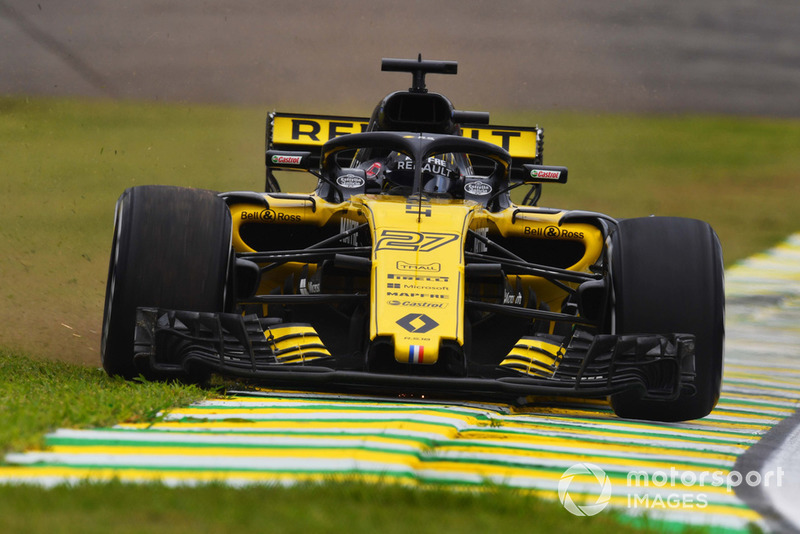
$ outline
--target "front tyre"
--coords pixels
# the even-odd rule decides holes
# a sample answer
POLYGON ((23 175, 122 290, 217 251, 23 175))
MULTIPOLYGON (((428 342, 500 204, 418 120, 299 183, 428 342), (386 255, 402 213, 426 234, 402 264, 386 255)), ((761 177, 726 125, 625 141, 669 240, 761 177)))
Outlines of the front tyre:
POLYGON ((130 379, 142 374, 157 378, 149 369, 137 368, 133 357, 136 308, 145 306, 169 309, 214 312, 226 311, 229 270, 231 262, 231 218, 226 203, 212 191, 166 186, 138 186, 126 190, 117 201, 114 232, 107 284, 101 344, 102 364, 107 373, 130 379))
POLYGON ((679 421, 700 418, 709 414, 720 397, 723 364, 724 318, 724 276, 720 243, 713 229, 705 222, 692 219, 665 217, 651 217, 622 220, 611 237, 611 272, 613 292, 613 334, 655 334, 686 333, 695 335, 696 394, 683 393, 674 401, 643 400, 638 392, 627 392, 610 396, 612 408, 619 417, 665 421, 679 421))

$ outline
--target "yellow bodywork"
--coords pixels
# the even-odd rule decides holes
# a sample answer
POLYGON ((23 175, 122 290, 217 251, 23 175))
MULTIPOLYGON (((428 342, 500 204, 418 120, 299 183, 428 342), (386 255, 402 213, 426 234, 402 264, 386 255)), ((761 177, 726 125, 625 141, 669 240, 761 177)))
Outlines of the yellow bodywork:
MULTIPOLYGON (((586 273, 602 254, 603 240, 601 231, 593 225, 580 223, 557 224, 565 212, 519 210, 516 205, 494 213, 471 201, 430 198, 423 202, 399 196, 362 194, 354 196, 343 202, 331 203, 315 195, 290 197, 263 193, 265 203, 261 205, 252 202, 234 203, 230 206, 233 224, 233 246, 237 252, 257 252, 240 234, 245 224, 263 224, 263 232, 284 232, 289 224, 321 229, 335 225, 337 231, 367 223, 372 247, 369 286, 369 341, 381 338, 393 342, 395 360, 402 363, 433 364, 438 360, 442 341, 463 345, 465 340, 465 248, 470 230, 490 238, 519 239, 533 250, 539 245, 552 241, 574 242, 584 250, 574 263, 560 267, 586 273)), ((552 310, 559 310, 567 294, 563 289, 537 275, 508 276, 509 283, 534 292, 538 300, 552 310)), ((558 362, 556 356, 538 361, 542 354, 558 355, 558 347, 537 347, 526 349, 518 346, 509 356, 542 374, 558 362)), ((267 294, 283 284, 287 276, 304 268, 313 275, 316 265, 293 262, 269 271, 262 279, 259 293, 267 294)), ((483 244, 473 241, 473 252, 485 252, 483 244)))
POLYGON ((393 338, 395 360, 404 363, 434 364, 438 359, 439 347, 442 340, 453 340, 462 346, 464 337, 463 307, 464 291, 464 239, 478 204, 432 199, 423 204, 401 197, 386 197, 364 196, 353 202, 362 205, 370 223, 373 243, 370 337, 384 336, 393 338))
POLYGON ((307 325, 281 325, 277 327, 266 328, 265 334, 272 347, 276 360, 282 364, 290 364, 303 363, 330 356, 315 330, 307 325))
POLYGON ((533 338, 522 338, 499 365, 513 369, 528 375, 548 378, 552 376, 565 352, 564 346, 533 338))
MULTIPOLYGON (((329 116, 315 116, 281 113, 271 113, 271 140, 273 144, 298 149, 308 149, 308 147, 320 147, 327 141, 341 135, 360 133, 368 131, 369 118, 329 116)), ((533 158, 538 155, 537 144, 537 128, 469 125, 462 128, 461 135, 495 144, 505 148, 513 158, 533 158)))

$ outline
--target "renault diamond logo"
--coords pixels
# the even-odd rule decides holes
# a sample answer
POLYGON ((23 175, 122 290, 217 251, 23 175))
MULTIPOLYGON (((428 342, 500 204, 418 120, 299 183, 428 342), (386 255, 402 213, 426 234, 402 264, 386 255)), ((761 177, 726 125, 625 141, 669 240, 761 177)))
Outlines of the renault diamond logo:
POLYGON ((424 314, 411 313, 398 320, 396 323, 409 332, 414 333, 425 333, 430 331, 440 325, 436 321, 424 314))

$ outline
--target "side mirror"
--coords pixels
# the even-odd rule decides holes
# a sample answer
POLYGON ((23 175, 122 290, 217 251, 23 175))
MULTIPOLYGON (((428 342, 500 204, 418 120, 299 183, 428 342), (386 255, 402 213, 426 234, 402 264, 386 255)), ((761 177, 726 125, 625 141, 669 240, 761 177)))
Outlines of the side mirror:
POLYGON ((334 179, 337 188, 341 193, 344 200, 352 196, 365 193, 367 183, 365 170, 354 168, 343 168, 338 170, 334 179))
POLYGON ((528 184, 551 183, 567 183, 568 169, 562 166, 551 166, 528 164, 523 165, 524 172, 523 183, 528 184))
POLYGON ((290 151, 268 150, 265 155, 266 159, 265 163, 268 169, 292 170, 307 171, 311 170, 311 152, 290 151))
POLYGON ((464 199, 471 200, 479 203, 484 206, 488 206, 489 202, 493 197, 495 191, 493 187, 493 182, 484 176, 478 176, 468 175, 464 177, 464 199))

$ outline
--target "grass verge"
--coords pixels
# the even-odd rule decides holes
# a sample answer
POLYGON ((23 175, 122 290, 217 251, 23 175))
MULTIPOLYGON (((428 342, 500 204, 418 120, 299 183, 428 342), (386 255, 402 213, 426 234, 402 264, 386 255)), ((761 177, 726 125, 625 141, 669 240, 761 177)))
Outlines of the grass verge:
POLYGON ((500 489, 484 492, 458 492, 441 489, 422 490, 395 486, 374 486, 356 482, 280 487, 257 486, 236 490, 217 485, 172 488, 151 484, 138 488, 114 482, 105 484, 82 484, 72 487, 61 486, 49 490, 28 486, 0 486, 0 521, 6 533, 70 532, 93 533, 150 533, 191 534, 221 532, 278 532, 286 534, 327 533, 436 534, 442 532, 475 533, 498 532, 552 532, 587 534, 599 533, 700 532, 704 530, 622 516, 616 512, 605 512, 592 517, 578 518, 569 515, 559 504, 529 496, 516 491, 500 489))
POLYGON ((800 120, 689 115, 669 116, 632 116, 559 113, 535 117, 545 128, 545 162, 564 165, 570 168, 570 181, 566 186, 546 188, 541 204, 565 208, 598 211, 619 218, 647 216, 651 214, 697 218, 709 222, 720 236, 726 265, 730 266, 737 261, 774 245, 800 229, 800 212, 795 207, 800 191, 800 120))
MULTIPOLYGON (((138 485, 124 484, 118 481, 55 486, 49 489, 30 485, 0 484, 0 528, 4 533, 75 532, 160 533, 244 532, 321 533, 437 533, 445 530, 462 533, 505 532, 578 532, 582 534, 613 532, 703 532, 679 525, 626 516, 612 509, 592 517, 575 518, 557 502, 542 499, 528 493, 495 486, 483 491, 456 491, 444 488, 421 488, 367 484, 356 480, 321 484, 300 484, 292 487, 258 486, 236 489, 219 484, 172 488, 157 483, 138 485)), ((17 352, 0 349, 0 452, 42 447, 42 434, 60 427, 103 427, 122 421, 152 421, 159 411, 204 398, 210 393, 193 386, 144 382, 138 383, 109 378, 103 371, 65 362, 37 360, 17 352)))
MULTIPOLYGON (((268 109, 10 97, 0 97, 0 197, 0 271, 3 279, 0 310, 0 347, 14 347, 49 358, 95 365, 99 362, 99 337, 115 201, 126 187, 147 184, 170 184, 222 190, 264 190, 264 122, 268 109)), ((690 116, 639 116, 552 112, 537 114, 493 114, 493 123, 540 124, 546 128, 545 162, 570 167, 570 184, 546 186, 540 205, 602 212, 617 217, 673 215, 706 219, 720 235, 727 264, 769 247, 800 228, 800 211, 795 208, 800 189, 800 120, 690 116)), ((295 173, 294 182, 282 182, 283 190, 309 191, 314 181, 295 173)))
POLYGON ((176 406, 189 404, 210 394, 196 386, 147 382, 127 382, 118 378, 111 378, 101 369, 55 361, 37 360, 19 352, 0 348, 0 449, 0 453, 43 446, 42 439, 45 433, 61 427, 82 428, 113 425, 118 422, 152 420, 159 411, 176 406))
MULTIPOLYGON (((110 379, 99 370, 99 332, 115 199, 127 186, 164 183, 222 190, 261 190, 263 183, 263 127, 266 110, 0 97, 0 195, 4 200, 0 216, 0 270, 3 282, 0 300, 0 378, 0 451, 39 445, 43 433, 58 427, 102 426, 125 420, 150 418, 160 409, 201 398, 206 393, 195 388, 159 384, 133 384, 110 379), (33 360, 25 354, 34 353, 54 361, 33 360), (65 360, 91 365, 74 367, 65 360)), ((800 186, 800 121, 692 116, 656 117, 550 113, 534 115, 494 115, 494 123, 542 124, 548 133, 544 161, 570 167, 570 185, 547 187, 541 205, 600 211, 616 217, 675 215, 706 219, 719 232, 728 264, 767 247, 800 229, 800 213, 795 206, 800 186)), ((49 490, 27 487, 0 487, 0 524, 6 532, 68 531, 73 532, 128 532, 249 530, 338 532, 455 531, 625 531, 611 513, 572 522, 561 506, 508 491, 477 495, 355 485, 249 489, 241 492, 215 487, 170 489, 148 486, 145 491, 115 483, 49 490)), ((309 190, 308 180, 282 186, 287 190, 309 190)))

